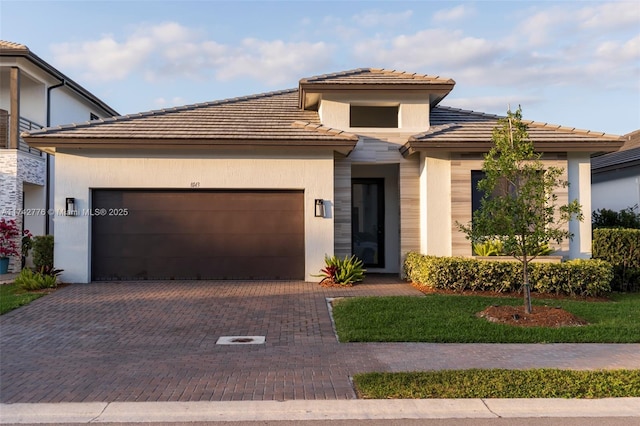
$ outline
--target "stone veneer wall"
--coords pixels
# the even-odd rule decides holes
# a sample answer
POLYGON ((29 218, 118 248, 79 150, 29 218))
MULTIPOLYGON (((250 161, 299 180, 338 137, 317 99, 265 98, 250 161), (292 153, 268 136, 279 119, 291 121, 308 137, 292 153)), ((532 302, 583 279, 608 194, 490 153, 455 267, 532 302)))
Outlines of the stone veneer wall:
MULTIPOLYGON (((16 220, 18 227, 22 230, 23 222, 22 208, 23 204, 23 186, 24 182, 44 186, 46 181, 46 171, 45 158, 14 149, 0 149, 0 216, 8 220, 12 219, 16 220)), ((10 261, 9 272, 19 272, 21 266, 20 257, 12 257, 10 261)), ((19 235, 17 243, 20 248, 21 239, 19 235)))

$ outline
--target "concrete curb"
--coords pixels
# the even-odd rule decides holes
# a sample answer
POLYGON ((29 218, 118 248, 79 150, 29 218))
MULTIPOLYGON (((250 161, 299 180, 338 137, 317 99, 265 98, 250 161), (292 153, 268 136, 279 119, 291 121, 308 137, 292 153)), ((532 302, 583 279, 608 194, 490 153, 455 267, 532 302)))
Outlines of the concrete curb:
POLYGON ((223 421, 336 420, 403 419, 486 418, 577 417, 640 417, 640 398, 606 398, 588 400, 566 399, 427 399, 395 400, 295 400, 281 401, 173 402, 55 403, 32 404, 26 403, 0 404, 0 424, 39 423, 178 422, 223 421))

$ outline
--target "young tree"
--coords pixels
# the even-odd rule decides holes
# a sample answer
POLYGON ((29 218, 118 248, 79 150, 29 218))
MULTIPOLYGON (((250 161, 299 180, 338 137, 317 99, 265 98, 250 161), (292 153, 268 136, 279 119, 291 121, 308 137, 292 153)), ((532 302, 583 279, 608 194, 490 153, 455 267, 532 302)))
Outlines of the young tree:
POLYGON ((575 200, 559 207, 554 189, 567 187, 569 183, 562 178, 563 169, 555 167, 544 167, 540 153, 535 153, 533 144, 528 137, 527 125, 522 122, 522 112, 520 106, 514 113, 509 109, 505 118, 499 120, 498 125, 493 131, 492 140, 494 145, 485 156, 482 170, 486 176, 478 182, 478 187, 483 193, 480 207, 473 215, 472 221, 466 225, 458 223, 459 227, 473 243, 483 243, 489 241, 498 240, 502 243, 503 251, 521 262, 523 267, 523 288, 525 313, 531 313, 531 304, 528 265, 550 241, 560 244, 564 239, 573 237, 565 225, 574 217, 582 221, 581 205, 575 200))

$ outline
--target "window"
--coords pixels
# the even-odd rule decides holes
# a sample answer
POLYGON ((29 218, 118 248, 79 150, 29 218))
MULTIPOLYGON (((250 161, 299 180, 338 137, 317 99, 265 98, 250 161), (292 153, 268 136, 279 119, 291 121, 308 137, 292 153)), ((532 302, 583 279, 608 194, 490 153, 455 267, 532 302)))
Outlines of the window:
POLYGON ((398 116, 399 106, 374 106, 350 105, 350 127, 392 128, 398 128, 398 116))
MULTIPOLYGON (((481 208, 481 200, 485 193, 478 188, 478 183, 485 178, 485 172, 478 170, 472 170, 471 175, 472 195, 471 199, 472 209, 472 214, 481 208)), ((494 189, 491 197, 504 196, 510 194, 515 194, 516 190, 516 186, 502 177, 494 189)), ((535 177, 536 181, 544 176, 544 170, 535 170, 533 174, 529 174, 530 177, 535 177)), ((526 182, 524 175, 521 175, 515 185, 520 185, 526 182)))
MULTIPOLYGON (((478 184, 481 180, 485 178, 485 172, 476 170, 471 170, 472 192, 472 213, 480 209, 481 204, 481 200, 484 196, 484 192, 478 188, 478 184)), ((492 196, 503 196, 509 193, 513 192, 513 188, 510 188, 511 185, 505 180, 502 178, 494 190, 492 196)))

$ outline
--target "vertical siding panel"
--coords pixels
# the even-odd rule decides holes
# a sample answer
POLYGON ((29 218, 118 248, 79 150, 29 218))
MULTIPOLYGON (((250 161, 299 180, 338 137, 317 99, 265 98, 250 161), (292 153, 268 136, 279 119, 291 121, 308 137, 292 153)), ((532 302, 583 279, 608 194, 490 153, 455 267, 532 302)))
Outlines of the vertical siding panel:
POLYGON ((418 155, 414 155, 400 163, 400 222, 401 226, 400 241, 401 256, 404 257, 408 251, 420 251, 420 232, 419 177, 420 171, 418 155))
POLYGON ((351 160, 337 153, 334 156, 334 252, 336 256, 343 257, 351 254, 352 247, 351 246, 351 160))

